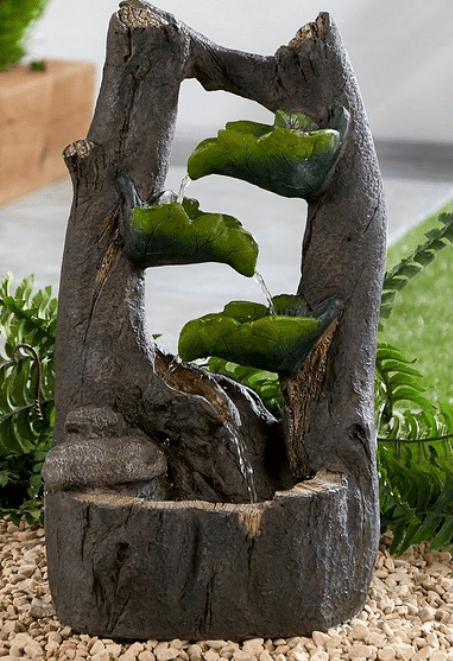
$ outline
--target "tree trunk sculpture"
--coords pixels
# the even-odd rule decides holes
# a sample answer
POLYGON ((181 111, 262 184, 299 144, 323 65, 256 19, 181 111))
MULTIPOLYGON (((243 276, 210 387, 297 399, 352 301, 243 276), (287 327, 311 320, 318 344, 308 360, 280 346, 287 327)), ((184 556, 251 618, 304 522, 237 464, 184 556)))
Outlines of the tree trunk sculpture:
POLYGON ((366 597, 378 541, 378 494, 373 417, 373 384, 376 336, 385 253, 385 210, 380 173, 360 93, 336 26, 326 12, 300 30, 292 41, 268 58, 218 47, 166 13, 141 0, 125 0, 110 21, 104 77, 88 138, 72 144, 63 153, 75 187, 61 276, 57 346, 57 416, 53 447, 44 466, 49 577, 58 617, 75 629, 97 635, 136 638, 197 638, 302 635, 332 626, 358 613, 366 597), (341 302, 341 310, 295 374, 281 376, 285 403, 282 423, 267 412, 258 396, 241 385, 165 354, 147 337, 144 319, 144 270, 130 259, 124 248, 124 221, 128 206, 117 173, 126 173, 141 199, 151 206, 162 195, 176 119, 179 88, 184 78, 197 78, 206 90, 224 90, 256 101, 268 109, 308 113, 321 129, 328 127, 340 107, 349 121, 340 154, 320 192, 309 201, 298 292, 312 309, 330 297, 341 302), (244 469, 244 462, 253 470, 255 502, 244 469))

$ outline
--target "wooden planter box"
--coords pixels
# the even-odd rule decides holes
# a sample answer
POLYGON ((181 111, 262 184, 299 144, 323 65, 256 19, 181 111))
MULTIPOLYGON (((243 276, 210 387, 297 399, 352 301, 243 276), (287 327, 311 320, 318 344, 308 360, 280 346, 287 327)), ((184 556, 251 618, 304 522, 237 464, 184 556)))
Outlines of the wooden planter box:
POLYGON ((67 61, 46 61, 47 67, 45 72, 32 71, 28 65, 19 65, 0 73, 0 204, 4 204, 18 196, 25 194, 67 174, 67 170, 62 157, 62 151, 69 142, 85 137, 92 116, 94 103, 95 65, 87 62, 67 61))

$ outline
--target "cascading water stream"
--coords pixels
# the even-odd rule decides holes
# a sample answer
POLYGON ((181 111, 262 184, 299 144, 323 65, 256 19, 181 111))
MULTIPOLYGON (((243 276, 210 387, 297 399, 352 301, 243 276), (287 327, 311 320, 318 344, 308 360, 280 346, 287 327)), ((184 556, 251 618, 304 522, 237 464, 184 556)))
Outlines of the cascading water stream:
POLYGON ((240 470, 246 482, 248 493, 249 493, 250 503, 253 504, 257 502, 257 495, 253 477, 253 470, 251 465, 245 457, 244 453, 245 447, 239 437, 234 431, 234 430, 227 425, 232 437, 233 443, 234 443, 238 458, 240 470))
MULTIPOLYGON (((246 447, 240 437, 237 433, 235 428, 240 426, 239 416, 236 410, 230 404, 230 418, 236 423, 227 422, 226 426, 231 435, 237 453, 240 469, 243 476, 246 481, 247 487, 249 494, 251 504, 258 502, 256 490, 253 477, 253 469, 246 457, 246 447)), ((277 314, 273 304, 272 297, 263 277, 259 272, 255 271, 253 278, 259 285, 265 297, 269 308, 270 314, 277 314)))
MULTIPOLYGON (((233 443, 238 460, 240 471, 246 483, 251 504, 256 503, 258 499, 253 476, 253 469, 246 456, 247 449, 237 430, 241 425, 239 414, 235 407, 230 402, 229 407, 229 419, 225 424, 233 443)), ((264 294, 270 310, 270 314, 275 314, 275 309, 273 305, 271 295, 261 274, 255 272, 254 277, 255 281, 259 284, 264 294)), ((186 190, 191 180, 189 174, 186 174, 181 182, 176 202, 182 204, 186 190)))
POLYGON ((191 180, 189 174, 186 174, 182 180, 180 186, 177 198, 177 202, 178 204, 182 204, 184 197, 185 192, 191 180))
POLYGON ((239 467, 242 475, 246 483, 251 505, 258 502, 257 494, 254 482, 253 473, 253 469, 250 463, 246 457, 246 447, 236 430, 241 425, 238 412, 234 405, 230 403, 228 405, 230 418, 225 424, 225 425, 231 436, 238 459, 239 467))
POLYGON ((259 285, 264 295, 266 300, 269 307, 270 314, 276 314, 276 311, 272 301, 272 297, 263 277, 258 271, 255 271, 253 278, 259 285))

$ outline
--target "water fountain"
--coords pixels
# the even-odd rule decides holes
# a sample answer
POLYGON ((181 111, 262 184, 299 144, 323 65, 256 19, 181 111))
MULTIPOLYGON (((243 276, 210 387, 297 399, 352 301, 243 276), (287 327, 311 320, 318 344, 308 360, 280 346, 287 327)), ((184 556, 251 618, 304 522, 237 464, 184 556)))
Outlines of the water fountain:
MULTIPOLYGON (((356 615, 365 601, 379 536, 373 405, 373 368, 385 250, 385 211, 380 174, 360 93, 335 24, 326 12, 299 30, 293 40, 268 58, 218 47, 162 11, 141 0, 126 0, 112 17, 108 37, 106 66, 94 117, 87 138, 71 144, 63 153, 74 184, 74 202, 68 225, 61 280, 57 345, 56 421, 54 443, 46 462, 46 531, 49 580, 58 617, 74 629, 94 635, 127 638, 229 638, 293 636, 326 629, 356 615), (245 320, 236 304, 219 318, 218 349, 235 356, 239 348, 247 364, 277 365, 284 399, 283 419, 276 419, 253 391, 230 379, 165 353, 147 337, 143 313, 144 269, 162 264, 217 260, 252 278, 256 271, 257 244, 235 218, 204 213, 181 190, 179 195, 163 195, 180 84, 193 76, 208 90, 222 89, 253 100, 275 113, 274 126, 237 121, 198 147, 187 163, 191 180, 214 173, 241 178, 281 195, 307 198, 308 212, 296 306, 281 313, 274 297, 245 320), (257 351, 279 329, 278 351, 257 351), (230 341, 230 329, 247 339, 230 341), (252 341, 258 328, 263 341, 252 341)), ((196 337, 188 343, 197 355, 203 354, 211 336, 196 337)))

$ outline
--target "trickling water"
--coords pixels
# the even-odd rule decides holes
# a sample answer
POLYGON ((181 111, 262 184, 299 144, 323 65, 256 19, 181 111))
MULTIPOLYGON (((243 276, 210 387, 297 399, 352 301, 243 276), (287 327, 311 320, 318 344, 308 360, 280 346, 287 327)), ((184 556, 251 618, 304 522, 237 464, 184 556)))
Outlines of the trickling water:
POLYGON ((231 427, 228 424, 227 427, 231 434, 233 442, 234 443, 238 458, 240 470, 246 482, 248 493, 249 493, 250 503, 253 504, 257 502, 257 495, 253 477, 253 468, 245 457, 244 453, 245 447, 243 443, 231 427))
POLYGON ((180 186, 178 194, 177 201, 178 204, 182 204, 184 197, 185 192, 191 180, 189 174, 186 174, 182 180, 180 186))
POLYGON ((272 314, 276 314, 276 311, 272 301, 272 297, 270 292, 265 282, 263 276, 259 272, 255 271, 253 278, 259 284, 268 304, 270 313, 272 314))
MULTIPOLYGON (((251 504, 258 502, 258 500, 253 475, 253 469, 250 463, 246 457, 246 446, 236 431, 235 424, 230 420, 225 423, 225 425, 230 434, 235 447, 241 473, 245 480, 251 504)), ((234 406, 230 405, 229 404, 230 416, 235 422, 238 418, 238 413, 234 406)))

